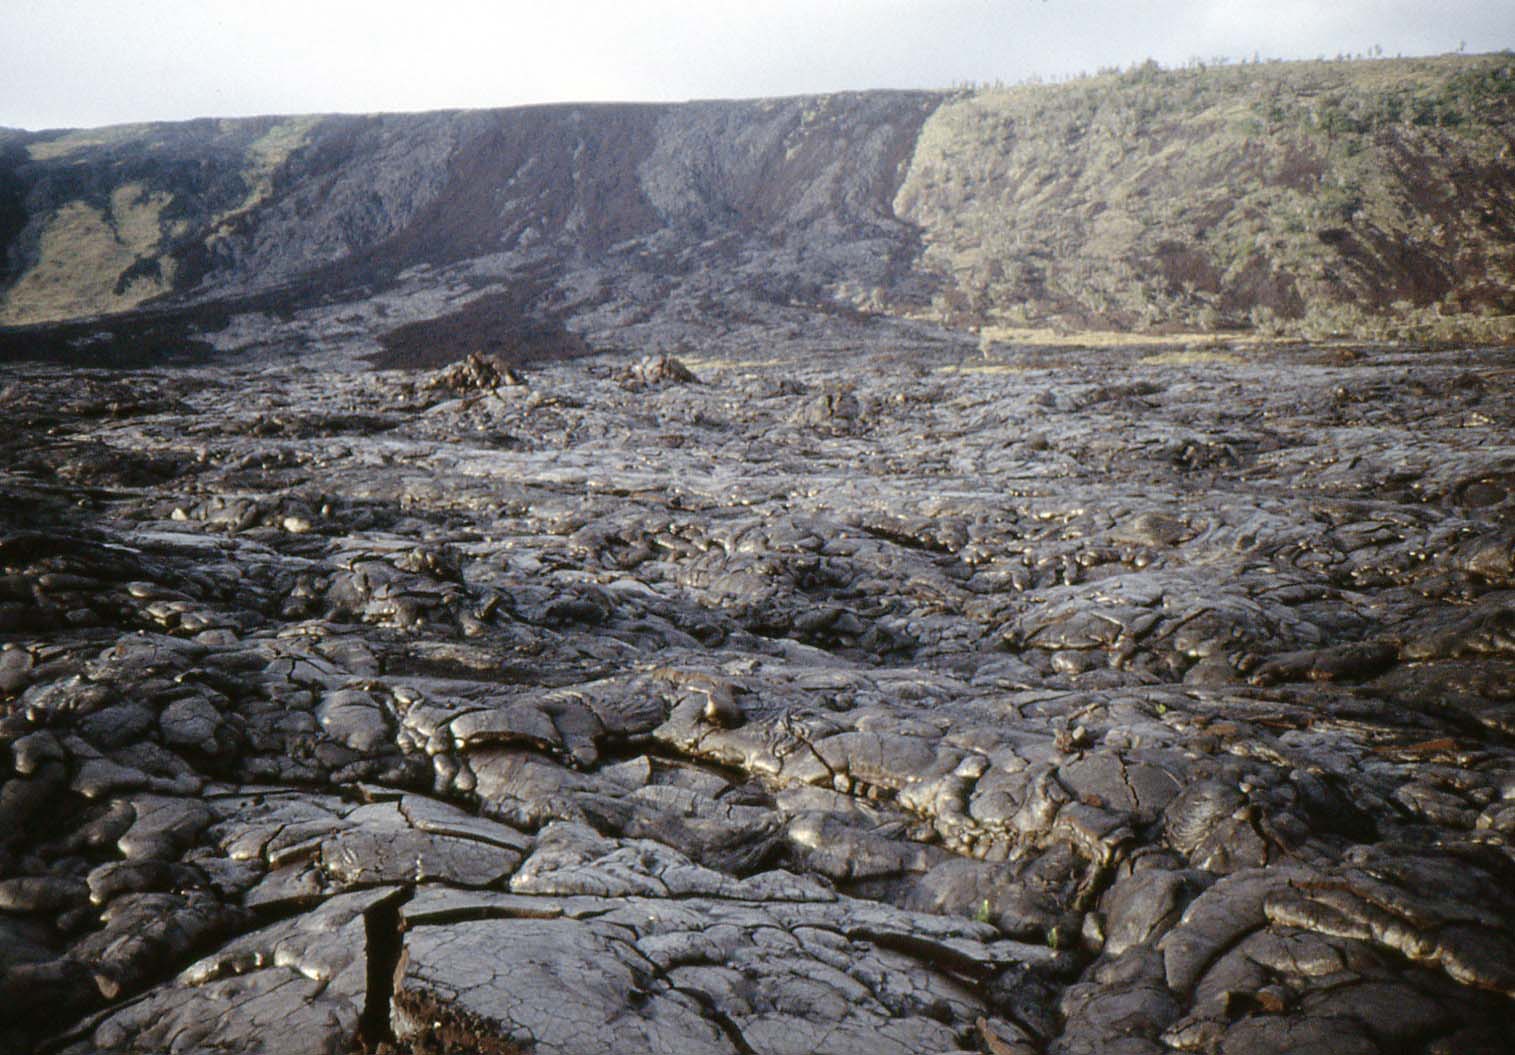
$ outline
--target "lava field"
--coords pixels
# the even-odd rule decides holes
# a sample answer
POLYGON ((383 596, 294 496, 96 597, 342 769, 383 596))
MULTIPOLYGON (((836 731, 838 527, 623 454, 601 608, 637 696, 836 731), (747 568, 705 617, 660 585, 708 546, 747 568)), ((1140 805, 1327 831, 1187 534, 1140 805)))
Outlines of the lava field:
POLYGON ((111 372, 19 362, 0 378, 0 1052, 159 1052, 804 1055, 1508 1052, 1515 1019, 1515 393, 1507 350, 1294 344, 1185 348, 830 348, 705 358, 597 356, 512 369, 483 355, 433 372, 326 370, 286 361, 111 372))

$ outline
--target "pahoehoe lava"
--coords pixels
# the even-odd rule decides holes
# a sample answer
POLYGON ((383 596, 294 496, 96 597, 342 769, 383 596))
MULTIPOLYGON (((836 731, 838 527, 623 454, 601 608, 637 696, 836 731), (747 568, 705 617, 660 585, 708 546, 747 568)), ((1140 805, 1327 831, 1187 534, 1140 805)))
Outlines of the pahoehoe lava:
MULTIPOLYGON (((1129 324, 1093 262, 1076 290, 1032 247, 1011 276, 976 208, 1026 219, 1045 204, 1032 170, 957 147, 1018 114, 1019 99, 881 93, 819 100, 203 123, 88 133, 0 133, 0 237, 6 244, 0 447, 0 1053, 47 1053, 918 1055, 1501 1053, 1515 1034, 1515 409, 1507 346, 1176 337, 1107 342, 994 336, 995 311, 1033 285, 1070 320, 1129 324)), ((1260 257, 1223 274, 1190 248, 1153 246, 1148 262, 1190 283, 1167 323, 1262 292, 1279 311, 1320 291, 1427 300, 1401 309, 1448 319, 1506 305, 1509 162, 1462 163, 1510 125, 1416 121, 1494 91, 1508 115, 1507 58, 1429 62, 1450 89, 1405 96, 1403 138, 1372 142, 1451 173, 1410 213, 1486 241, 1401 242, 1369 200, 1330 237, 1295 231, 1327 273, 1316 287, 1260 257)), ((1277 172, 1249 146, 1256 172, 1318 192, 1333 160, 1300 144, 1277 172)), ((1101 112, 1066 149, 1101 155, 1101 112)), ((1109 247, 1119 230, 1090 212, 1088 236, 1109 247)), ((1139 71, 1122 84, 1141 100, 1159 77, 1139 71)))
POLYGON ((5 389, 0 689, 5 705, 0 948, 8 1050, 61 1052, 355 1050, 592 1052, 1505 1051, 1515 990, 1515 873, 1506 843, 1515 821, 1511 400, 1502 352, 1256 348, 1243 360, 1084 349, 982 361, 967 344, 684 364, 599 357, 514 372, 480 359, 430 375, 221 366, 130 374, 22 366, 5 389))

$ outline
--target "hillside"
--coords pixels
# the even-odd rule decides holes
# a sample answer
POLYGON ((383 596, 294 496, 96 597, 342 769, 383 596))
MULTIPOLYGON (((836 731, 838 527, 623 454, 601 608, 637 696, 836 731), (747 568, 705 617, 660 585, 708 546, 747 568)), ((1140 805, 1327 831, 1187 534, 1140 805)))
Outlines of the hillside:
POLYGON ((115 323, 29 332, 73 348, 121 332, 126 346, 147 336, 168 344, 211 330, 226 342, 339 343, 352 353, 427 358, 432 341, 492 346, 565 339, 564 318, 603 335, 658 317, 710 317, 712 302, 738 314, 743 305, 817 300, 846 276, 893 287, 917 248, 914 231, 890 215, 890 200, 932 95, 876 95, 772 102, 576 107, 413 115, 212 121, 48 135, 12 135, 1 142, 0 198, 8 260, 0 322, 26 327, 136 310, 115 323))
POLYGON ((924 129, 895 209, 926 232, 925 267, 948 278, 936 309, 949 317, 1017 324, 1044 320, 1101 328, 1253 329, 1321 336, 1510 335, 1515 290, 1515 59, 1496 57, 1257 65, 1163 71, 1154 65, 1052 87, 1027 86, 958 98, 938 109, 924 129))
POLYGON ((781 340, 826 318, 845 328, 863 314, 1009 334, 1016 327, 1503 339, 1515 334, 1515 58, 1458 56, 1419 60, 1255 65, 1166 71, 1152 65, 1063 84, 957 94, 869 93, 752 102, 576 106, 422 114, 213 120, 64 132, 0 132, 0 355, 51 353, 105 360, 169 350, 272 346, 417 365, 483 347, 533 357, 599 347, 671 347, 685 340, 781 340))

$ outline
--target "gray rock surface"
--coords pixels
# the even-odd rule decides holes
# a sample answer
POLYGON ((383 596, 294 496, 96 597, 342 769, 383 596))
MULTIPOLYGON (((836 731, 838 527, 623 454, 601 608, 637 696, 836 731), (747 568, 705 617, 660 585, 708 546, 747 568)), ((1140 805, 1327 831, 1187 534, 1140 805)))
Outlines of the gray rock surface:
POLYGON ((892 344, 897 331, 855 324, 867 347, 628 362, 610 357, 522 370, 517 385, 485 360, 433 376, 239 365, 122 374, 12 368, 0 396, 0 812, 0 1050, 20 1052, 963 1052, 1504 1052, 1515 1020, 1514 404, 1502 351, 1249 347, 1230 357, 1008 348, 987 364, 970 345, 892 344))

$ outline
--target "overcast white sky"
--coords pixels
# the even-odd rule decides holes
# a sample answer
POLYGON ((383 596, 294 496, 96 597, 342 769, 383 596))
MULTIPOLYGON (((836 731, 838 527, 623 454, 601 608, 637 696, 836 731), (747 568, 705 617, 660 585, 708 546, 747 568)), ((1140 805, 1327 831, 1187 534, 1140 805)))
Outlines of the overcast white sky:
POLYGON ((776 95, 865 88, 946 87, 957 82, 1050 77, 1155 58, 1168 66, 1214 56, 1304 58, 1382 47, 1387 56, 1515 48, 1515 0, 739 0, 0 0, 0 126, 40 128, 247 114, 483 107, 554 101, 649 100, 776 95))

